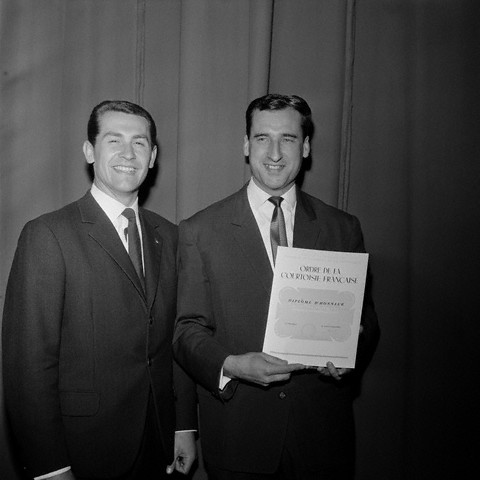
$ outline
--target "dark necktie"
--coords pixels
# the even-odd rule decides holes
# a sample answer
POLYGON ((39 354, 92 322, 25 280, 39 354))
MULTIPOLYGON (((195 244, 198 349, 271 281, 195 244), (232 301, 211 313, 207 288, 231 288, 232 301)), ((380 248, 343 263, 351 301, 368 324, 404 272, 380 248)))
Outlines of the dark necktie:
POLYGON ((283 199, 282 197, 274 196, 269 198, 269 201, 275 206, 272 217, 270 228, 270 236, 273 258, 273 263, 275 264, 277 249, 278 246, 288 246, 287 242, 285 222, 284 215, 281 206, 280 206, 283 199))
POLYGON ((143 288, 144 286, 144 279, 142 263, 142 258, 141 243, 139 234, 136 222, 136 218, 135 211, 131 208, 126 208, 121 214, 128 219, 128 226, 125 230, 128 240, 128 249, 129 255, 137 273, 141 281, 143 288))

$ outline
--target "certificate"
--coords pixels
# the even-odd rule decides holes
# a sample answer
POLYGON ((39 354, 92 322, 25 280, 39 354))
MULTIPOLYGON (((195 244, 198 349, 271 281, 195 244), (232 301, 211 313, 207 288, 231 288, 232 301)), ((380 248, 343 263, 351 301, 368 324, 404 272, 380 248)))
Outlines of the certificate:
POLYGON ((325 366, 329 360, 338 368, 353 368, 355 364, 368 261, 368 254, 364 253, 340 252, 278 247, 265 336, 263 348, 263 352, 286 360, 290 363, 299 363, 309 366, 325 366))

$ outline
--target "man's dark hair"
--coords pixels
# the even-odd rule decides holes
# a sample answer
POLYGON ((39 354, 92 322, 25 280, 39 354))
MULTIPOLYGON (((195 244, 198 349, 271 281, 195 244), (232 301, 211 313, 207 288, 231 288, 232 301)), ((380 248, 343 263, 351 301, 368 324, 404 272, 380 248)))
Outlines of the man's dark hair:
POLYGON ((249 137, 251 128, 253 114, 255 110, 264 111, 264 110, 273 111, 282 110, 290 107, 299 112, 302 118, 301 125, 303 136, 303 140, 307 137, 311 138, 313 132, 312 113, 308 103, 302 98, 296 95, 267 94, 252 101, 249 105, 246 111, 246 131, 247 137, 249 137))
POLYGON ((130 114, 142 117, 146 119, 149 125, 150 136, 151 140, 152 148, 157 145, 157 134, 155 122, 149 112, 142 107, 129 101, 117 100, 106 100, 94 107, 89 119, 87 129, 87 134, 89 142, 95 147, 96 139, 100 129, 99 122, 102 115, 110 111, 130 114))

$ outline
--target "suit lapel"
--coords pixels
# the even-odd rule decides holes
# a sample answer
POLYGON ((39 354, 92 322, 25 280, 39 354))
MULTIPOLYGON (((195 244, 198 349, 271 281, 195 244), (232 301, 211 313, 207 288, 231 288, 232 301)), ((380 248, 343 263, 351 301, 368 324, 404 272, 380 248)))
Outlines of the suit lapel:
POLYGON ((150 309, 152 305, 156 295, 159 280, 160 268, 162 245, 163 241, 161 237, 157 235, 154 226, 150 224, 140 210, 140 216, 142 229, 144 256, 145 270, 145 278, 147 301, 150 309))
POLYGON ((104 250, 128 277, 135 287, 140 295, 145 298, 144 292, 137 274, 128 254, 120 239, 116 230, 107 216, 92 196, 89 191, 78 203, 80 211, 81 219, 84 224, 90 224, 88 235, 101 246, 104 250))
POLYGON ((317 241, 321 233, 321 224, 317 221, 317 217, 314 210, 306 197, 297 186, 297 203, 295 215, 293 246, 299 248, 314 249, 317 244, 317 241))
POLYGON ((255 219, 248 202, 246 185, 234 197, 233 211, 231 224, 233 231, 233 235, 239 247, 243 252, 252 269, 256 272, 256 276, 261 282, 268 293, 270 293, 273 277, 273 273, 263 241, 262 237, 255 219))

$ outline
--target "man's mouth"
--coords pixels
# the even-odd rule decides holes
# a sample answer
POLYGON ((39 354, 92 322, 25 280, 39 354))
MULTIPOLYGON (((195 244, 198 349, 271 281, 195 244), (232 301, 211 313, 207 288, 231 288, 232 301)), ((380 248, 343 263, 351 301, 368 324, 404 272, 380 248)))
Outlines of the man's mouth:
POLYGON ((131 167, 119 165, 112 167, 117 171, 119 171, 123 173, 127 173, 131 174, 136 172, 136 169, 133 167, 131 167))
POLYGON ((267 170, 278 171, 284 168, 284 165, 280 165, 274 164, 276 165, 268 164, 264 164, 267 170))

